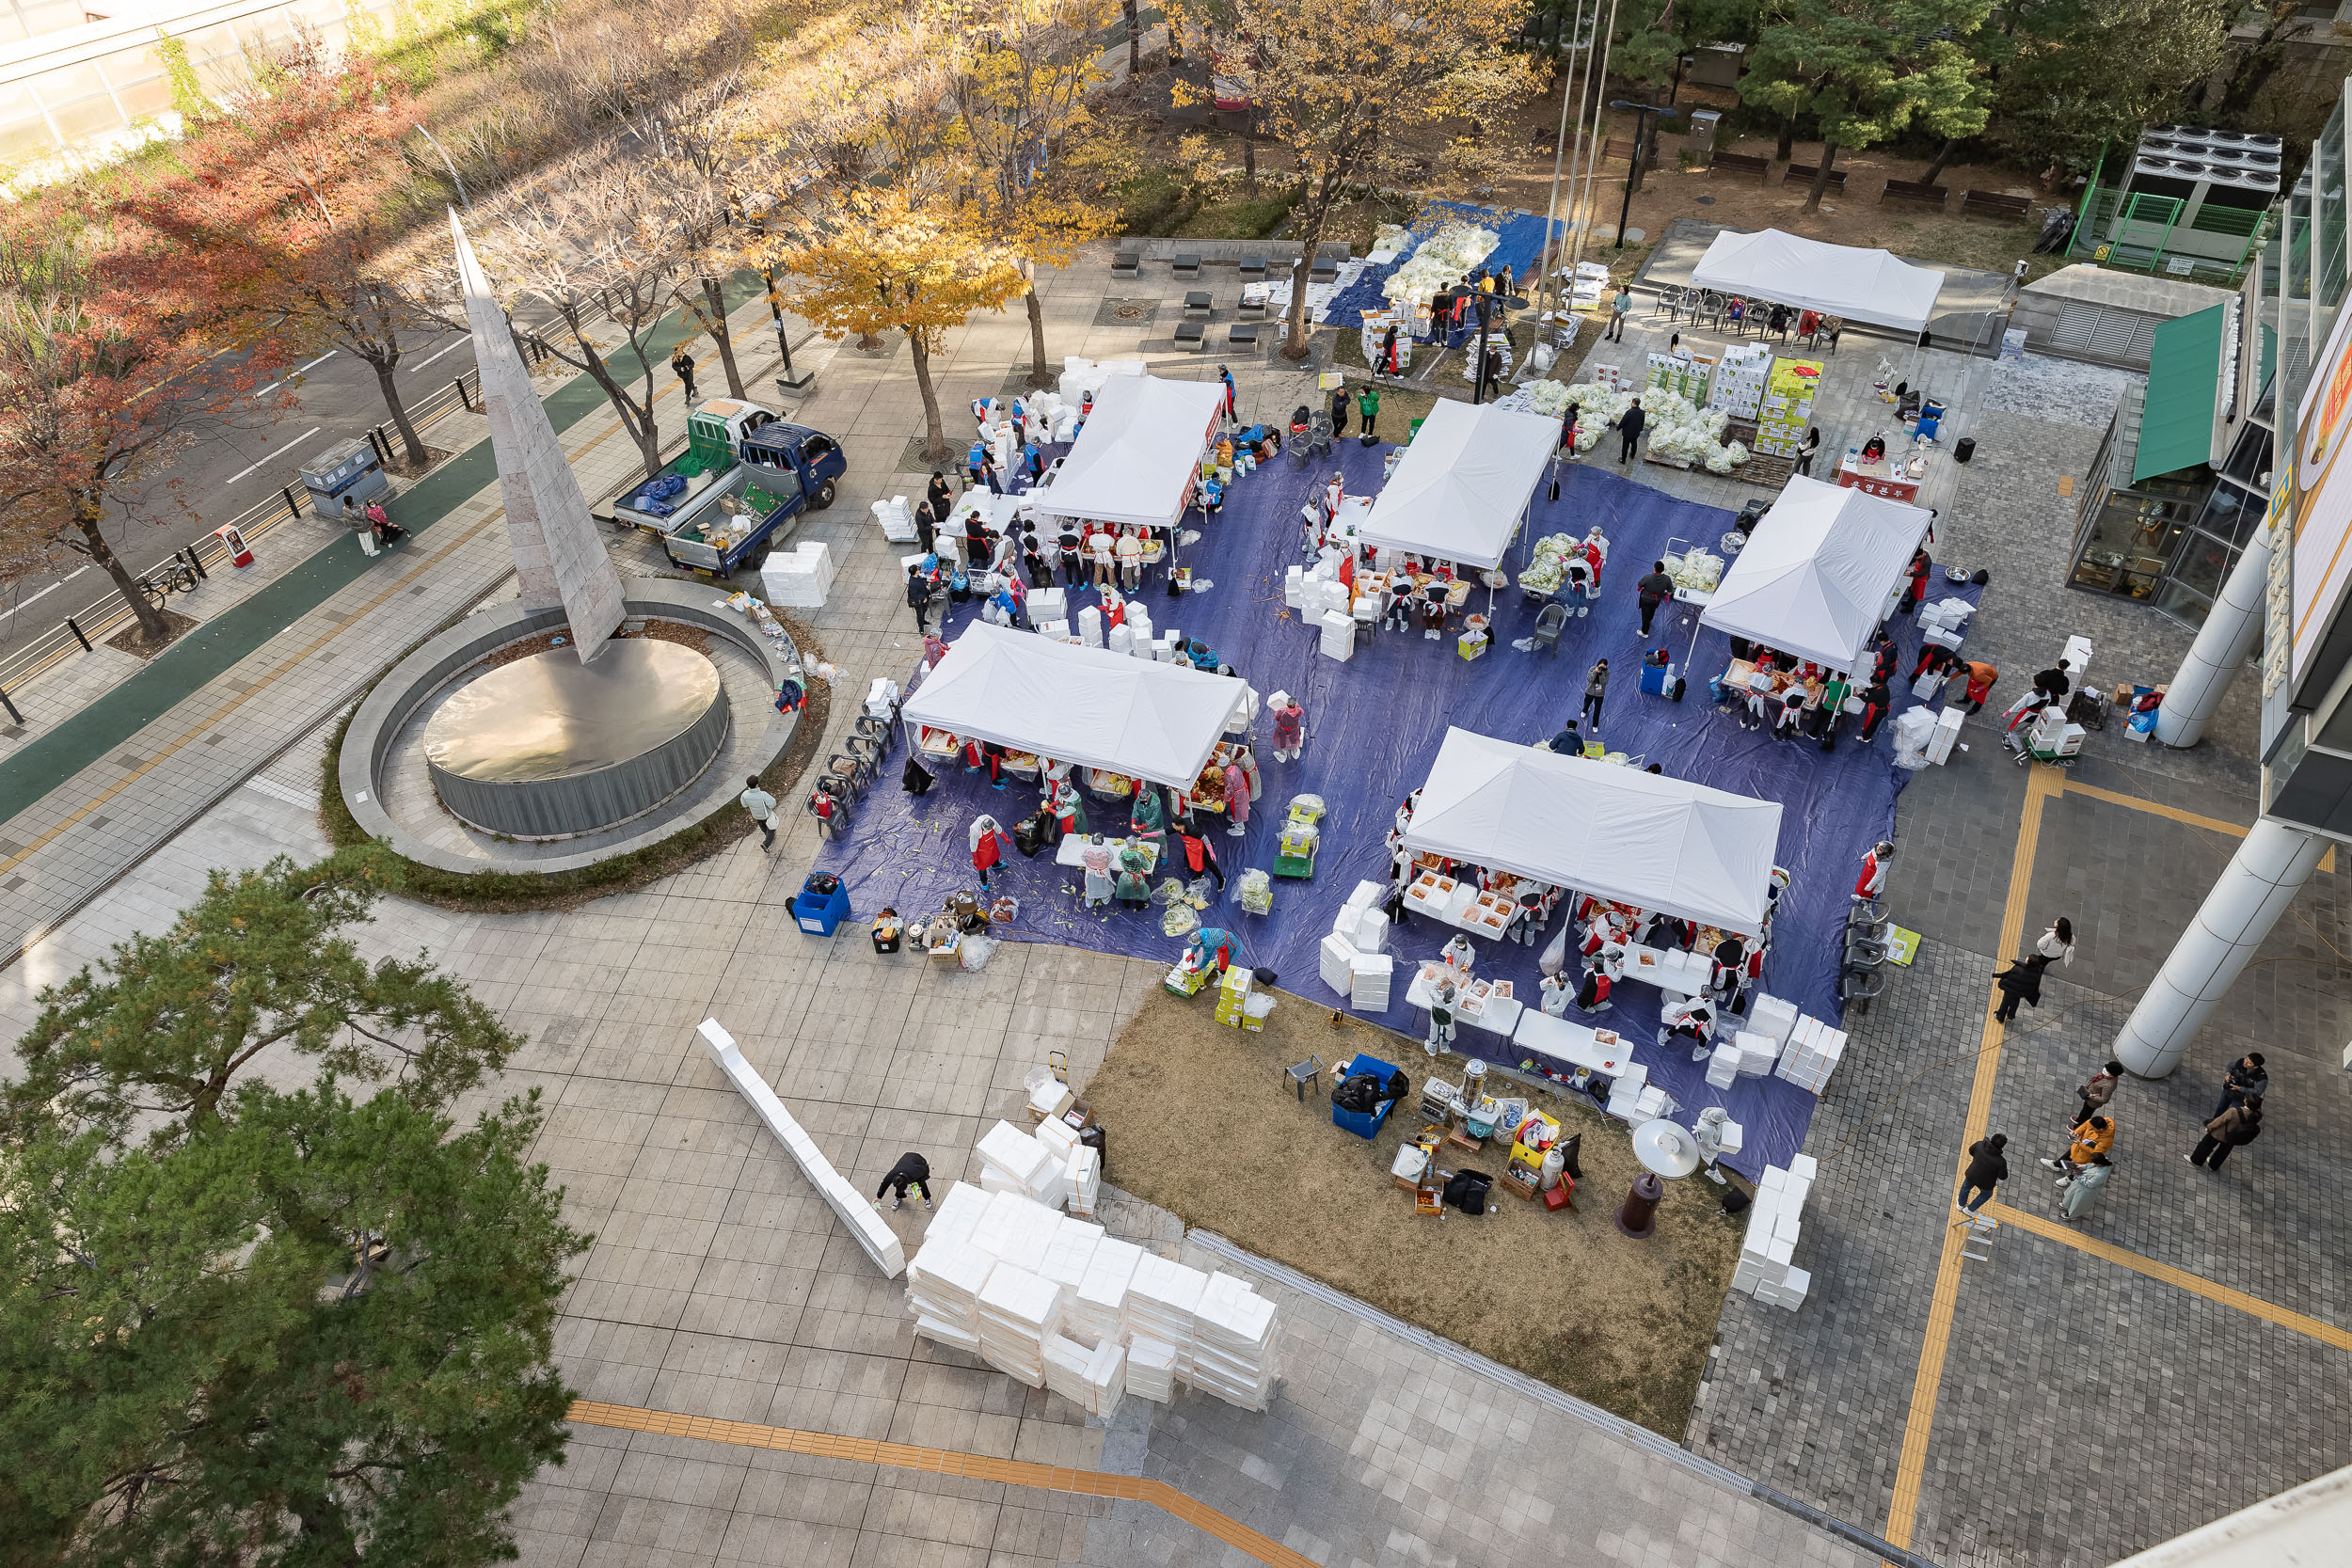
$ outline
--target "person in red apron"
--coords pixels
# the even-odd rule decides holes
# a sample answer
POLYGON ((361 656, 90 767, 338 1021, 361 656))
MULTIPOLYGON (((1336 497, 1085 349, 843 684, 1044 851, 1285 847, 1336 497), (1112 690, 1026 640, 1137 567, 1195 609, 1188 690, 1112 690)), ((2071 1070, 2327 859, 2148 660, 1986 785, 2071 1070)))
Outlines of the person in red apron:
POLYGON ((993 816, 983 814, 976 818, 969 831, 968 839, 972 860, 981 887, 985 890, 990 884, 990 871, 1003 861, 1005 851, 1010 847, 1010 840, 993 816))
POLYGON ((1863 857, 1860 873, 1853 890, 1854 898, 1877 899, 1885 886, 1888 865, 1897 851, 1891 841, 1881 841, 1863 857))
POLYGON ((1206 838, 1201 835, 1189 816, 1179 821, 1175 830, 1181 863, 1191 878, 1197 879, 1204 875, 1212 878, 1219 894, 1224 890, 1225 881, 1215 853, 1206 838))

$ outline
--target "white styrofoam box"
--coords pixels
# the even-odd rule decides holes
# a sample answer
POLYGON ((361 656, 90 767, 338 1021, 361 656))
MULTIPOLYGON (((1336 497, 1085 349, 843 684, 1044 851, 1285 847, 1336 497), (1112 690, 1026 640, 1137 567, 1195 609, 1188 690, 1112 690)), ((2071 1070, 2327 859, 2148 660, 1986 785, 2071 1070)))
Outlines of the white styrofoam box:
POLYGON ((980 1293, 979 1304, 984 1334, 989 1323, 1000 1323, 1042 1336, 1057 1328, 1062 1308, 1063 1288, 1041 1275, 1008 1263, 1000 1263, 992 1272, 987 1285, 980 1293))
POLYGON ((1651 1085, 1642 1087, 1634 1099, 1635 1113, 1643 1119, 1649 1119, 1664 1114, 1669 1097, 1662 1086, 1651 1085))
POLYGON ((1324 983, 1330 989, 1343 995, 1350 993, 1353 983, 1353 960, 1358 953, 1349 940, 1335 934, 1324 937, 1319 948, 1319 972, 1324 983))
POLYGON ((968 1241, 973 1227, 986 1207, 986 1196, 969 1183, 959 1181, 950 1184, 941 1196, 926 1231, 926 1243, 935 1240, 968 1241))
POLYGON ((1079 1325, 1100 1337, 1112 1338, 1124 1334, 1126 1295, 1134 1274, 1144 1254, 1141 1246, 1107 1236, 1096 1246, 1089 1263, 1087 1274, 1076 1293, 1072 1311, 1079 1325))
POLYGON ((1174 1381, 1178 1357, 1175 1347, 1157 1338, 1146 1335, 1137 1335, 1130 1338, 1126 1351, 1125 1391, 1161 1403, 1170 1402, 1174 1395, 1174 1381))
POLYGON ((1331 934, 1345 939, 1352 948, 1358 922, 1365 911, 1351 903, 1342 906, 1335 915, 1331 934))
POLYGON ((1353 959, 1353 970, 1348 993, 1352 1006, 1384 1012, 1391 1006, 1393 982, 1393 958, 1388 955, 1359 954, 1353 959))
POLYGON ((1737 1153, 1744 1146, 1744 1129, 1741 1123, 1726 1119, 1721 1126, 1721 1149, 1724 1154, 1737 1153))
POLYGON ((1061 1117, 1049 1116, 1035 1129, 1034 1137, 1057 1159, 1066 1159, 1071 1149, 1077 1146, 1077 1133, 1061 1117))
POLYGON ((885 676, 876 676, 870 684, 865 704, 865 712, 869 717, 887 720, 894 718, 900 692, 898 684, 885 676))
POLYGON ((1302 565, 1293 563, 1286 568, 1284 586, 1284 602, 1287 607, 1295 609, 1302 607, 1306 574, 1302 565))
POLYGON ((1761 1269, 1743 1259, 1736 1265, 1730 1288, 1738 1291, 1752 1293, 1763 1280, 1761 1269))
POLYGON ((1959 736, 1965 711, 1955 705, 1947 705, 1941 710, 1927 743, 1926 752, 1929 763, 1940 766, 1947 763, 1959 736))
POLYGON ((1776 1046, 1785 1044, 1799 1017, 1799 1009, 1791 1003, 1760 991, 1751 1001, 1747 1016, 1748 1029, 1772 1038, 1776 1046))
POLYGON ((1359 952, 1366 954, 1379 954, 1385 949, 1390 924, 1387 914, 1379 909, 1369 909, 1359 911, 1355 924, 1353 935, 1354 943, 1359 952))
POLYGON ((1809 1154, 1800 1153, 1791 1157, 1788 1169, 1790 1176, 1801 1178, 1808 1183, 1818 1177, 1818 1160, 1809 1154))
POLYGON ((1013 1127, 1010 1123, 1000 1120, 979 1141, 977 1149, 986 1166, 993 1166, 1017 1186, 1028 1186, 1052 1159, 1050 1153, 1035 1137, 1013 1127))
POLYGON ((1715 1045, 1709 1058, 1706 1080, 1712 1087, 1724 1088, 1730 1087, 1739 1073, 1741 1055, 1740 1047, 1732 1041, 1721 1041, 1715 1045))
POLYGON ((1766 1165, 1759 1186, 1759 1192, 1766 1190, 1778 1190, 1784 1187, 1788 1177, 1787 1169, 1774 1165, 1766 1165))
POLYGON ((915 1325, 915 1334, 959 1350, 975 1354, 979 1351, 979 1340, 977 1332, 956 1323, 947 1323, 927 1314, 918 1314, 915 1325))
POLYGON ((1359 880, 1351 891, 1344 907, 1359 910, 1369 909, 1380 903, 1386 893, 1386 885, 1378 881, 1367 879, 1359 880))
POLYGON ((1089 1394, 1087 1405, 1089 1414, 1103 1418, 1110 1416, 1124 1390, 1126 1352, 1114 1342, 1104 1341, 1089 1356, 1085 1375, 1089 1394))
POLYGON ((1777 1062, 1778 1050, 1769 1037, 1744 1030, 1735 1031, 1732 1043, 1738 1059, 1738 1070, 1743 1074, 1759 1075, 1771 1072, 1777 1062))
POLYGON ((1809 1291, 1811 1276, 1809 1271, 1791 1265, 1787 1271, 1777 1289, 1778 1298, 1775 1305, 1794 1311, 1802 1306, 1809 1291))
POLYGON ((1780 1238, 1776 1232, 1768 1248, 1767 1255, 1772 1262, 1785 1266, 1790 1262, 1793 1255, 1794 1240, 1780 1238))

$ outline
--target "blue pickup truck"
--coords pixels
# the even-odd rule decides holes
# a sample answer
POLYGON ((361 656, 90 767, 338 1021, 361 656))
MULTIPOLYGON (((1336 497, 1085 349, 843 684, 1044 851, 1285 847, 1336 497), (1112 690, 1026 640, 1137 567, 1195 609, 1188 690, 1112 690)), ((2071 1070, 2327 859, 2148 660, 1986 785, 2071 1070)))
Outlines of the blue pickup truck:
POLYGON ((712 400, 689 416, 689 450, 656 477, 624 494, 612 514, 616 526, 637 529, 660 539, 671 562, 699 576, 723 580, 740 566, 755 568, 803 511, 826 509, 835 499, 837 479, 846 471, 846 458, 836 438, 810 427, 778 420, 768 410, 735 400, 712 400))

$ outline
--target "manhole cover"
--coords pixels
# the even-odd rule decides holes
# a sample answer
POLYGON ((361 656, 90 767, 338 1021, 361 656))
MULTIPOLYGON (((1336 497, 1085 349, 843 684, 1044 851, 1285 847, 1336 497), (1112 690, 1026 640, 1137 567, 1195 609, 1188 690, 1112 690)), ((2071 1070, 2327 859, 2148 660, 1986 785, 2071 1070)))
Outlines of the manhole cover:
POLYGON ((1117 319, 1124 321, 1141 320, 1149 313, 1147 307, 1136 304, 1122 304, 1115 308, 1113 314, 1117 319))

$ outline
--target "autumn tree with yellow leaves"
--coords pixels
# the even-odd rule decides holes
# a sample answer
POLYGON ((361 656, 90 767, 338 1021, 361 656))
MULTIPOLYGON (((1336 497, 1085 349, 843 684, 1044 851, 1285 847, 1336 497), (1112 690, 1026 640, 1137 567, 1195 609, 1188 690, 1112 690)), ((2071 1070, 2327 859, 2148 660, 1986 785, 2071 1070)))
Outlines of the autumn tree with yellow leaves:
POLYGON ((1431 8, 1404 0, 1365 0, 1339 7, 1323 0, 1199 0, 1185 8, 1214 26, 1219 51, 1216 73, 1255 105, 1263 136, 1295 152, 1302 189, 1288 233, 1303 244, 1294 269, 1283 353, 1294 359, 1307 356, 1306 293, 1311 261, 1334 213, 1372 188, 1421 182, 1416 140, 1494 117, 1535 90, 1528 58, 1511 52, 1527 14, 1526 0, 1431 8))
POLYGON ((954 202, 915 183, 866 190, 846 197, 836 219, 820 237, 790 246, 778 257, 787 277, 781 285, 790 307, 832 339, 900 330, 907 340, 927 418, 926 461, 941 462, 950 454, 930 364, 947 331, 965 323, 974 313, 1001 309, 1027 287, 1018 257, 997 240, 972 227, 954 202))
POLYGON ((960 166, 974 226, 996 237, 1017 257, 1025 281, 1034 386, 1049 386, 1042 308, 1035 288, 1038 268, 1066 266, 1083 243, 1111 230, 1120 214, 1111 187, 1132 171, 1129 139, 1089 109, 1089 99, 1106 79, 1089 36, 1106 26, 1115 11, 1114 0, 945 0, 936 21, 955 44, 952 99, 956 115, 946 147, 960 166))

